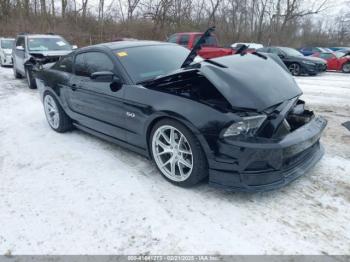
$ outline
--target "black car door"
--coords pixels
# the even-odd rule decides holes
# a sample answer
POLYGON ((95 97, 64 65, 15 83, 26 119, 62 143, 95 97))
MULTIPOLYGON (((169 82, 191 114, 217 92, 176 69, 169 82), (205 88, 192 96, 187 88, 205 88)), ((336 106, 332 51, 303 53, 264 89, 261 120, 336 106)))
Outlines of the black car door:
POLYGON ((121 140, 125 140, 125 132, 124 127, 125 116, 123 108, 123 102, 124 90, 122 87, 117 91, 111 91, 111 81, 106 80, 92 79, 91 74, 98 72, 113 72, 117 77, 118 73, 114 62, 105 52, 95 51, 80 53, 76 55, 74 63, 74 73, 70 80, 70 85, 68 89, 68 93, 67 100, 70 110, 75 113, 75 119, 79 124, 99 132, 121 140))

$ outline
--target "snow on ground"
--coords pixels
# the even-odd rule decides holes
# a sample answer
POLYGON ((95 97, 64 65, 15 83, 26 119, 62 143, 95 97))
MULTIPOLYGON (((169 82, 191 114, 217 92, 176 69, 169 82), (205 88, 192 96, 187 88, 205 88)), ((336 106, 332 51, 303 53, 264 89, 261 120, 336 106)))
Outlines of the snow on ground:
POLYGON ((204 183, 194 188, 184 189, 172 185, 163 179, 151 162, 134 153, 76 130, 65 134, 55 133, 49 128, 36 90, 29 90, 23 80, 14 80, 11 68, 0 68, 0 255, 10 250, 15 254, 190 254, 350 254, 350 132, 340 125, 350 118, 350 75, 338 73, 326 73, 316 77, 298 77, 297 81, 305 93, 304 98, 311 108, 328 119, 329 123, 323 139, 327 153, 320 163, 306 175, 283 189, 265 193, 231 193, 211 188, 204 183))

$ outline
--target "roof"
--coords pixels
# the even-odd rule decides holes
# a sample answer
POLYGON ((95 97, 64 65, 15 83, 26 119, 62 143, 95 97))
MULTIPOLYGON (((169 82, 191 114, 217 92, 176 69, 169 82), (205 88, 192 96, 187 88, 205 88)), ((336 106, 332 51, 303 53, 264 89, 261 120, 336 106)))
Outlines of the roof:
POLYGON ((0 37, 0 40, 16 40, 14 38, 2 37, 0 37))
POLYGON ((93 46, 88 46, 91 47, 104 47, 108 48, 112 50, 128 48, 144 46, 161 45, 172 45, 176 46, 178 45, 167 42, 149 41, 147 41, 143 40, 141 41, 121 41, 105 43, 98 44, 93 46))
POLYGON ((63 37, 59 35, 49 34, 29 34, 23 33, 25 34, 20 34, 17 36, 27 36, 33 38, 59 38, 57 37, 61 38, 63 37))

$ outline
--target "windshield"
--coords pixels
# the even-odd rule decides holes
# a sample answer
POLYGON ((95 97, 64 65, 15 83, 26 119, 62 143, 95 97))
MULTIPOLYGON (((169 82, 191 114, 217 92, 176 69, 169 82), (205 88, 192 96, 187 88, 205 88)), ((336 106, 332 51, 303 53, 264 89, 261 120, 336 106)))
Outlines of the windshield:
POLYGON ((12 49, 14 41, 15 40, 1 40, 1 48, 4 49, 12 49))
POLYGON ((72 49, 71 45, 62 38, 56 37, 58 38, 46 38, 42 37, 44 38, 29 38, 28 41, 28 45, 29 51, 57 51, 70 50, 72 49))
POLYGON ((284 47, 280 47, 281 50, 289 56, 304 56, 303 54, 296 50, 292 48, 284 47))
POLYGON ((133 47, 114 51, 116 55, 119 59, 133 80, 137 83, 152 79, 156 77, 161 75, 165 75, 175 70, 180 69, 183 62, 184 62, 190 51, 182 46, 174 45, 157 45, 149 46, 133 47))
POLYGON ((338 59, 339 58, 346 56, 346 54, 342 52, 338 51, 334 52, 334 53, 338 59))

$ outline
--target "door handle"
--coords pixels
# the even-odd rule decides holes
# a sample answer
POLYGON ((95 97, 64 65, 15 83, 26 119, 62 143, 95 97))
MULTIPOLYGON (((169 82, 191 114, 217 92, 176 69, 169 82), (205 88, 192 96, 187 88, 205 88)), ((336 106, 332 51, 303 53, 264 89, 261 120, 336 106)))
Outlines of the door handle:
POLYGON ((77 85, 76 84, 72 84, 71 87, 71 88, 73 91, 77 90, 77 85))

